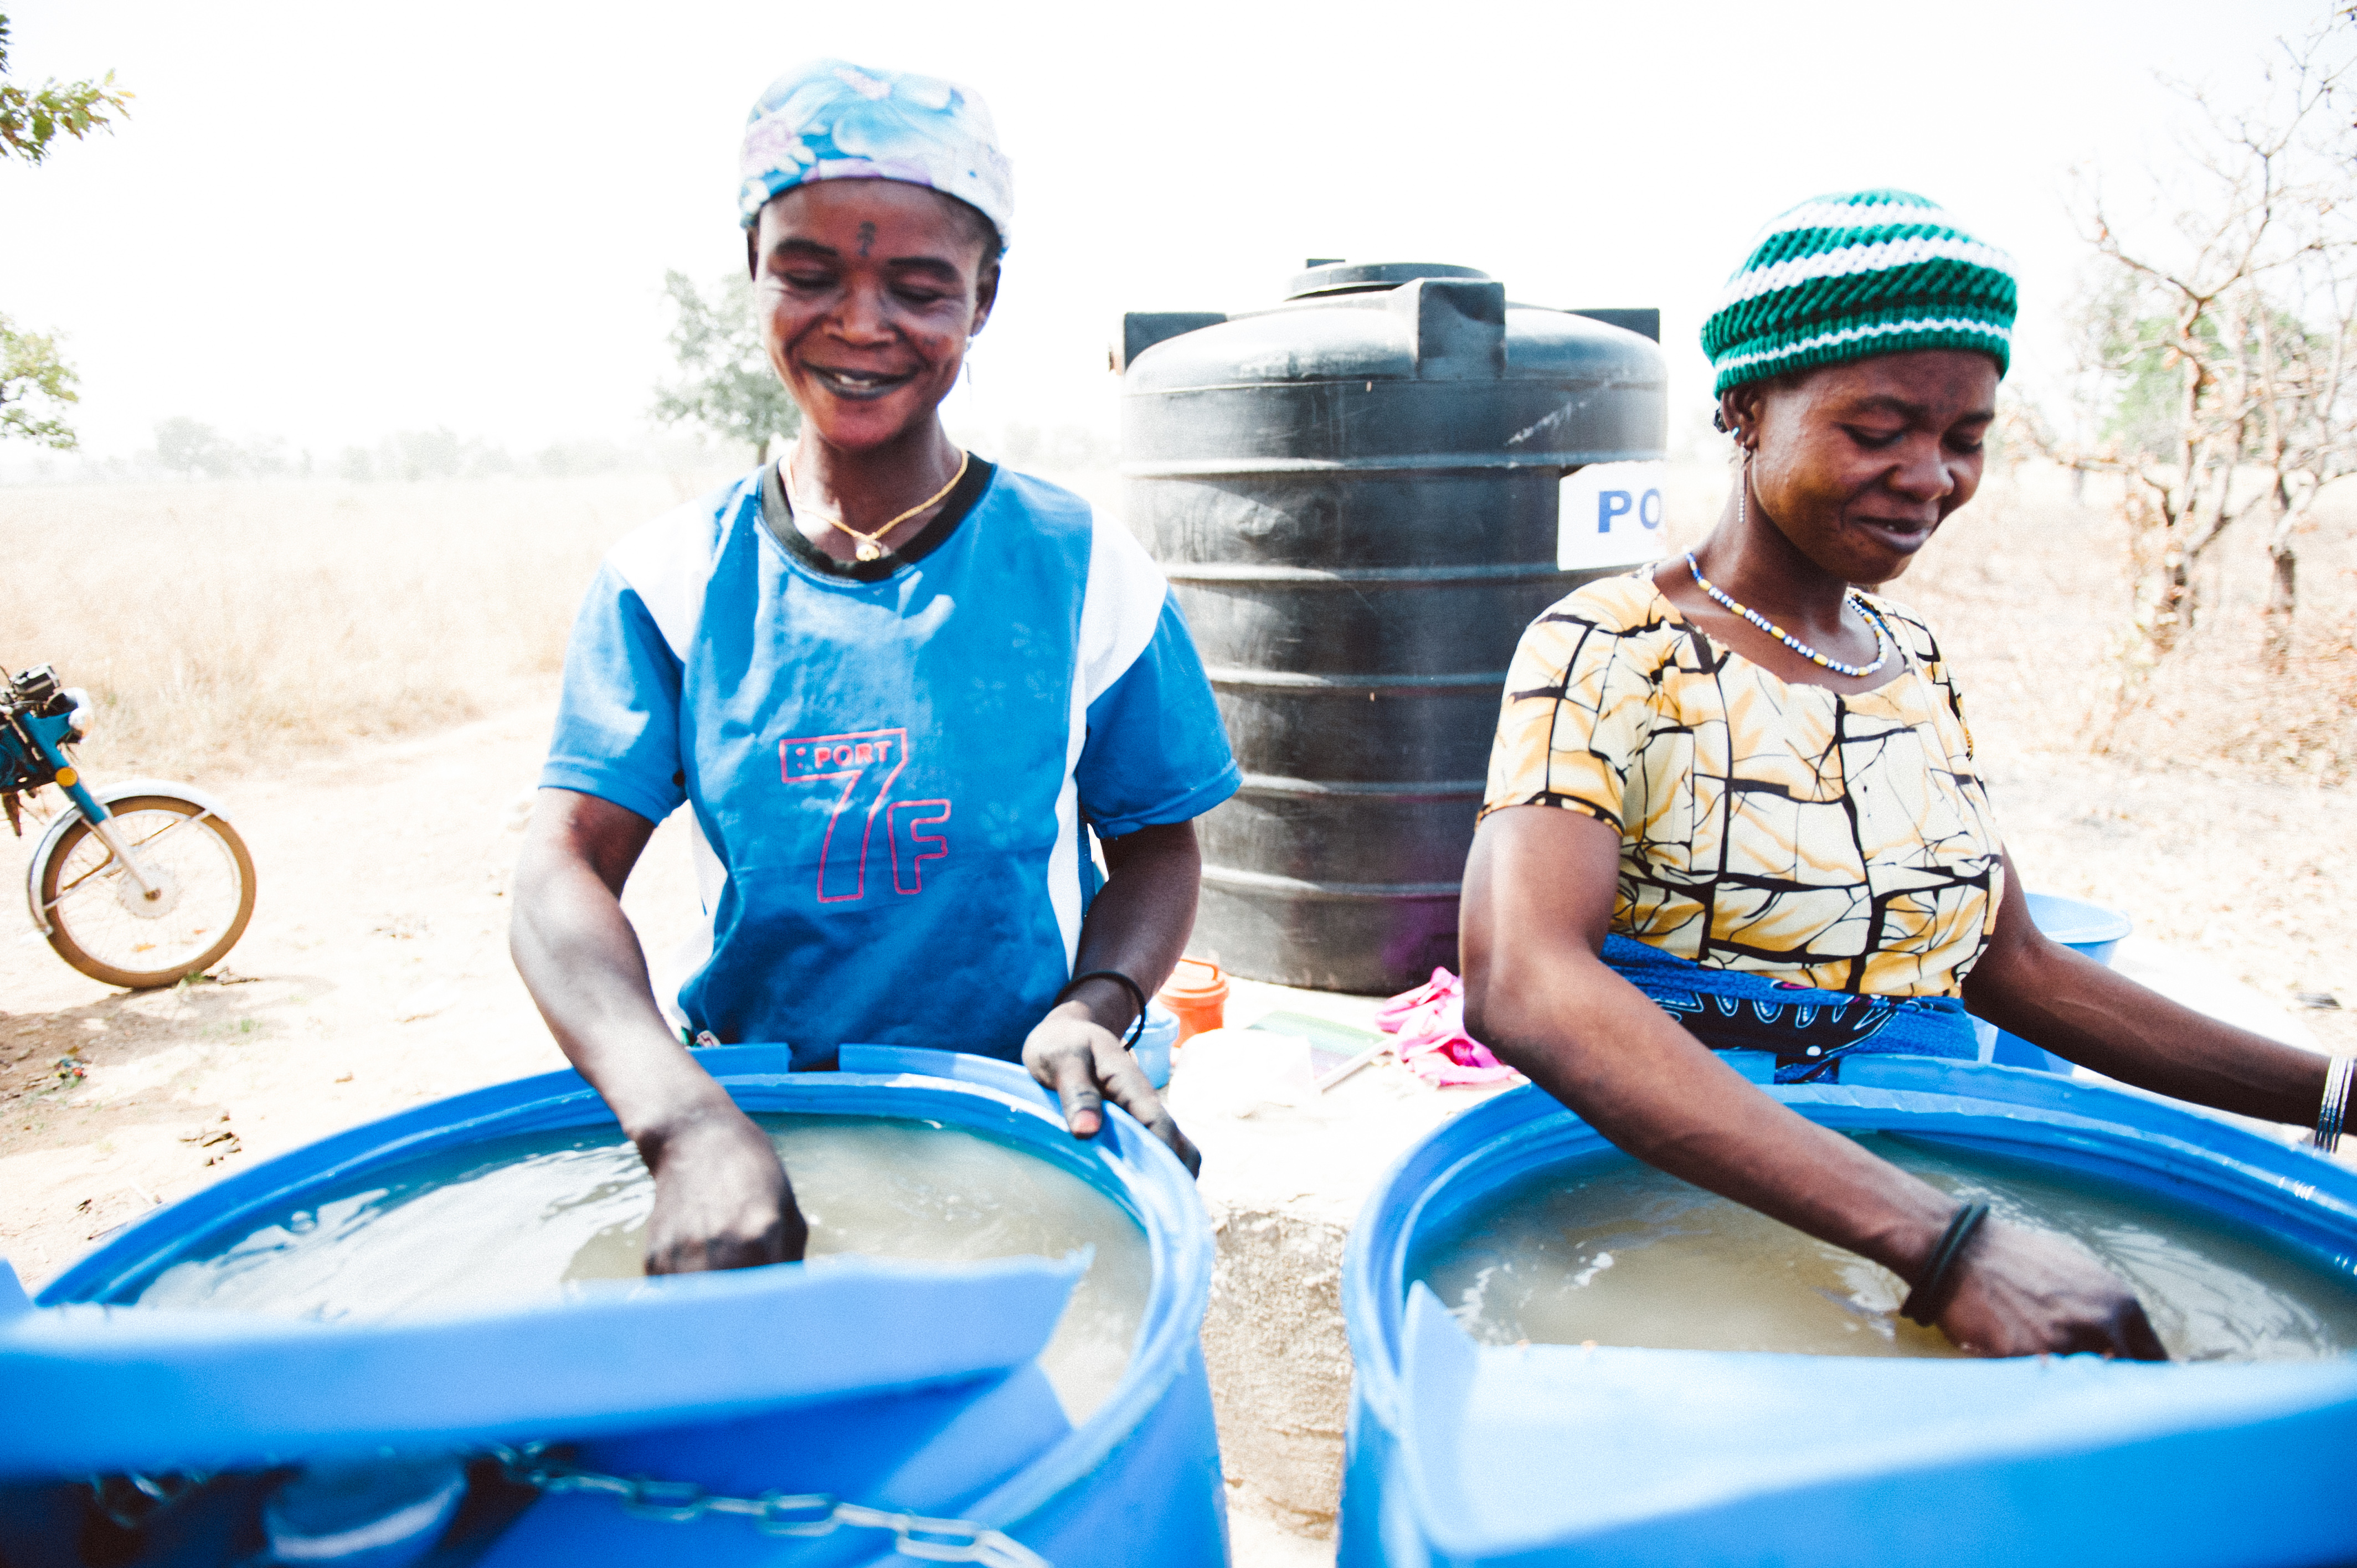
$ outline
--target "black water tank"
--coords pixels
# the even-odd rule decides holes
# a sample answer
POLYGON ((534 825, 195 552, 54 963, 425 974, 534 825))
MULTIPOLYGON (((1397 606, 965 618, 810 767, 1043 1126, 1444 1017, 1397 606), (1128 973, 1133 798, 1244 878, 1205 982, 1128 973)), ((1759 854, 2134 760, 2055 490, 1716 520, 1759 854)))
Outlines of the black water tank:
POLYGON ((1209 313, 1133 313, 1114 354, 1123 377, 1123 462, 1128 522, 1167 571, 1204 658, 1246 780, 1240 794, 1200 822, 1206 865, 1193 948, 1245 977, 1358 993, 1395 991, 1456 961, 1457 894, 1480 800, 1505 670, 1521 630, 1543 607, 1593 575, 1557 570, 1558 490, 1564 475, 1587 464, 1660 458, 1665 425, 1664 374, 1653 311, 1574 313, 1508 304, 1503 285, 1465 266, 1397 263, 1313 265, 1275 309, 1231 317, 1209 313))

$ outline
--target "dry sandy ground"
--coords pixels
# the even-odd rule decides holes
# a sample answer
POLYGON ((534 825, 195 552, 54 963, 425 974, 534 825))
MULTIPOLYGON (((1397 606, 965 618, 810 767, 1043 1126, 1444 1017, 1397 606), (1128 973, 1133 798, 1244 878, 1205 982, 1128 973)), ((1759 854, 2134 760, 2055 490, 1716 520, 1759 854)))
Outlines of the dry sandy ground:
MULTIPOLYGON (((145 995, 116 992, 70 972, 32 934, 0 944, 0 1249, 35 1289, 114 1226, 249 1162, 421 1101, 561 1065, 505 954, 508 880, 549 716, 533 707, 409 742, 363 743, 334 757, 209 785, 224 795, 259 868, 260 895, 252 929, 214 981, 145 995), (59 1079, 59 1061, 79 1063, 85 1077, 59 1079)), ((2190 768, 2166 774, 2082 756, 2018 751, 1987 760, 2009 840, 2031 886, 2097 897, 2137 914, 2147 966, 2217 988, 2271 1031, 2357 1049, 2352 1013, 2288 1009, 2295 990, 2330 991, 2357 1008, 2357 890, 2346 875, 2357 840, 2344 789, 2243 781, 2190 768)), ((625 898, 651 947, 665 948, 690 926, 694 895, 678 823, 662 831, 625 898)), ((1306 1540, 1242 1510, 1234 1520, 1239 1563, 1276 1565, 1330 1561, 1330 1543, 1306 1540)))
MULTIPOLYGON (((535 709, 457 728, 425 740, 362 746, 341 756, 233 782, 221 790, 258 867, 257 909, 248 932, 212 982, 135 995, 103 987, 66 968, 35 935, 0 944, 0 1246, 29 1284, 52 1274, 100 1235, 155 1202, 174 1200, 231 1167, 429 1098, 564 1065, 514 975, 505 951, 508 876, 519 842, 520 798, 530 788, 547 734, 547 715, 535 709), (56 1064, 71 1054, 87 1077, 61 1082, 56 1064)), ((681 845, 659 845, 632 889, 632 904, 664 907, 648 924, 674 929, 691 895, 681 845)))

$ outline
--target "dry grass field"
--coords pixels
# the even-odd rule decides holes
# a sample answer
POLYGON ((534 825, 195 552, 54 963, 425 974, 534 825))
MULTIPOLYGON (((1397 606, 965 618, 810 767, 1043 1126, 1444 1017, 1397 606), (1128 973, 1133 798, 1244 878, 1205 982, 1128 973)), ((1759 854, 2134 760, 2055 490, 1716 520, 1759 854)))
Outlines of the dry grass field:
POLYGON ((414 733, 502 711, 549 691, 574 610, 603 550, 630 527, 729 477, 716 471, 569 478, 365 484, 295 480, 16 487, 0 489, 0 659, 15 670, 47 661, 94 695, 100 721, 83 757, 96 778, 147 771, 188 778, 242 771, 359 739, 414 733))

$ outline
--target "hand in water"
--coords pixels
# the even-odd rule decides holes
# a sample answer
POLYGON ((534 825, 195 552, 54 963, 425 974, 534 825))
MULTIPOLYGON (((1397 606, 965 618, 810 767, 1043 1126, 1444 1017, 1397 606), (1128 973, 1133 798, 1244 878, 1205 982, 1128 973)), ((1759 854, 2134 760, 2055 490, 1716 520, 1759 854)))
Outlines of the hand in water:
POLYGON ((704 1114, 661 1139, 651 1153, 641 1144, 656 1179, 656 1198, 646 1229, 645 1266, 648 1275, 737 1268, 802 1260, 809 1235, 781 1165, 767 1135, 749 1118, 731 1108, 704 1114))
POLYGON ((1077 1004, 1066 1003, 1054 1009, 1027 1037, 1022 1062, 1039 1082, 1058 1093, 1069 1129, 1077 1137, 1092 1137, 1102 1128, 1103 1099, 1110 1098, 1174 1150, 1191 1175, 1200 1172, 1200 1156, 1178 1126, 1132 1056, 1114 1034, 1090 1018, 1077 1004))
POLYGON ((1977 1355, 1999 1357, 2088 1352, 2116 1358, 2155 1361, 2169 1359, 2133 1291, 2084 1250, 2065 1238, 1991 1219, 1972 1240, 1960 1262, 1961 1280, 1939 1324, 1959 1347, 1977 1355))

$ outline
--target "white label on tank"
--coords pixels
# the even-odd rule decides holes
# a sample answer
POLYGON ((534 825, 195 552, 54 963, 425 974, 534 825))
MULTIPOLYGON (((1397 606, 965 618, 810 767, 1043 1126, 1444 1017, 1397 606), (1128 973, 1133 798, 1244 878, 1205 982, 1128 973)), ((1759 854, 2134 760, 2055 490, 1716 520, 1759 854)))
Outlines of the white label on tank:
POLYGON ((1663 461, 1633 461, 1594 464, 1575 471, 1559 482, 1558 569, 1576 570, 1635 564, 1657 559, 1664 553, 1664 483, 1666 466, 1663 461))

